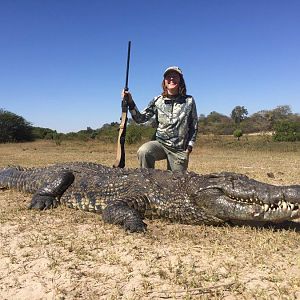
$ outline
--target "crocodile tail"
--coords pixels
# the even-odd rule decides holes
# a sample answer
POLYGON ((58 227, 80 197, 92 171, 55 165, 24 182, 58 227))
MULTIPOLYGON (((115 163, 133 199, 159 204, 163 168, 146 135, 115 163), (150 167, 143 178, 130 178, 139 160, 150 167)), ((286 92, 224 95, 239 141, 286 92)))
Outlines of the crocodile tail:
POLYGON ((18 166, 10 167, 0 169, 0 189, 14 189, 19 191, 31 193, 35 193, 40 187, 43 183, 40 177, 38 174, 34 175, 34 171, 31 169, 26 169, 18 166))

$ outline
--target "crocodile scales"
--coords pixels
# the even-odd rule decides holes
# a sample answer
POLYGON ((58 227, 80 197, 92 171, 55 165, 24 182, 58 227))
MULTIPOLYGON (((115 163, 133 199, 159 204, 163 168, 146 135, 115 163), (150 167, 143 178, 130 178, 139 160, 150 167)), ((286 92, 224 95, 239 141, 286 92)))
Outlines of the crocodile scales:
POLYGON ((58 164, 42 168, 9 167, 0 169, 0 189, 14 189, 33 194, 29 208, 43 210, 63 204, 71 208, 75 208, 102 214, 103 220, 108 223, 120 225, 126 230, 133 232, 145 231, 147 226, 143 220, 147 218, 164 218, 176 222, 188 224, 200 224, 217 225, 229 222, 270 222, 279 223, 300 217, 300 185, 282 186, 276 186, 260 182, 241 174, 226 172, 201 175, 191 172, 174 172, 150 169, 126 169, 112 168, 93 163, 77 162, 71 163, 58 164))

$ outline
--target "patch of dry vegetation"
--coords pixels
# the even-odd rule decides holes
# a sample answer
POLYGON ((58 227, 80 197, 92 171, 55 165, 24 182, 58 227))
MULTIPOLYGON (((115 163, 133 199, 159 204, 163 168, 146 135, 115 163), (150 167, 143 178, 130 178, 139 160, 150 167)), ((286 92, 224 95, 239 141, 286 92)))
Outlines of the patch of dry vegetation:
MULTIPOLYGON (((26 209, 31 197, 12 191, 0 191, 0 299, 300 299, 300 254, 299 227, 296 222, 289 228, 271 228, 192 226, 170 223, 158 220, 147 220, 149 231, 145 234, 129 234, 114 226, 104 224, 99 215, 61 207, 57 209, 42 212, 30 211, 26 209)), ((191 157, 190 169, 199 173, 230 171, 244 173, 254 178, 274 184, 299 184, 300 172, 300 152, 292 149, 285 151, 281 149, 253 147, 254 142, 248 141, 235 147, 231 140, 222 140, 222 146, 213 138, 201 138, 191 157)), ((112 165, 115 158, 115 146, 111 144, 64 142, 60 147, 50 142, 37 142, 33 143, 0 145, 0 166, 13 165, 36 166, 68 161, 91 161, 112 165)), ((137 146, 127 147, 127 167, 137 167, 136 152, 137 146)), ((164 162, 158 166, 164 168, 164 162)))

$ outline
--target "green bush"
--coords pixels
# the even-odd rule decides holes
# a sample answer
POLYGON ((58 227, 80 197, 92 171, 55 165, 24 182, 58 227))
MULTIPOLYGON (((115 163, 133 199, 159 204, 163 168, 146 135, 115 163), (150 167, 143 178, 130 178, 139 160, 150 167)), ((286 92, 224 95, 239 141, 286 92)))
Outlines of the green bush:
POLYGON ((134 144, 140 142, 142 139, 142 127, 138 125, 134 124, 130 124, 127 128, 126 135, 126 143, 130 144, 134 144))
POLYGON ((242 138, 243 133, 244 132, 240 129, 236 129, 233 133, 234 137, 236 137, 239 141, 241 136, 242 138))
POLYGON ((96 139, 100 141, 106 142, 115 143, 118 137, 119 128, 119 124, 117 123, 112 123, 110 124, 104 124, 97 132, 96 139))
POLYGON ((291 142, 300 141, 300 122, 281 121, 276 124, 274 130, 275 128, 275 132, 273 136, 274 141, 286 141, 291 142))

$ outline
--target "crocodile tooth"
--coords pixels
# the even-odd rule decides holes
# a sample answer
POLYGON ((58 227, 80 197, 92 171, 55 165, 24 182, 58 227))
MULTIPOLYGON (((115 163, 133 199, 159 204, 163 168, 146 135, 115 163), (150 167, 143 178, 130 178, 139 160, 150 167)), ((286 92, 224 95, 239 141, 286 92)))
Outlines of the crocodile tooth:
POLYGON ((269 209, 269 205, 268 204, 264 204, 264 210, 266 213, 269 209))
POLYGON ((282 206, 283 210, 286 210, 287 208, 287 203, 284 201, 283 200, 282 206))
POLYGON ((293 210, 295 206, 293 203, 290 203, 289 205, 291 210, 293 210))

